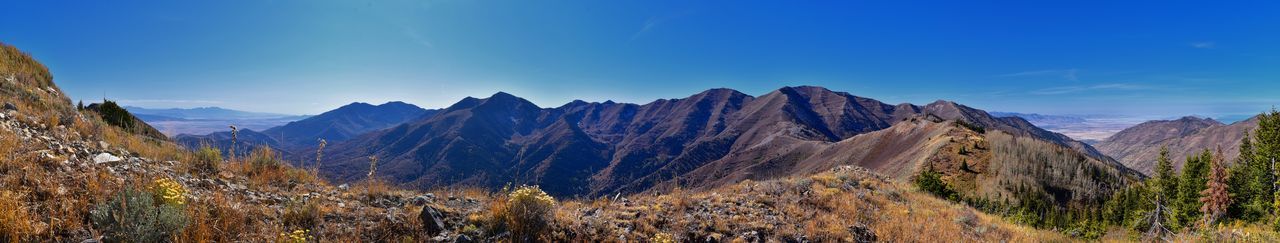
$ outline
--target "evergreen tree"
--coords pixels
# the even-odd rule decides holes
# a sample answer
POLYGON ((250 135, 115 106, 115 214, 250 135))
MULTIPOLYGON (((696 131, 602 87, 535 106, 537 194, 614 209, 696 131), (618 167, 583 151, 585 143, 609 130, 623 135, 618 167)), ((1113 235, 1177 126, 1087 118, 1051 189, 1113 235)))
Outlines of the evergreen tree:
POLYGON ((1210 227, 1226 212, 1231 200, 1228 194, 1227 176, 1225 167, 1223 163, 1223 155, 1222 150, 1219 146, 1216 153, 1210 161, 1210 168, 1208 180, 1206 182, 1205 189, 1200 192, 1201 197, 1198 201, 1202 204, 1200 211, 1203 215, 1202 222, 1205 227, 1210 227))
MULTIPOLYGON (((1259 173, 1268 175, 1265 181, 1271 181, 1271 187, 1264 189, 1272 194, 1271 207, 1271 213, 1280 212, 1280 200, 1275 200, 1280 198, 1280 191, 1275 190, 1280 186, 1280 169, 1276 169, 1276 162, 1280 157, 1280 112, 1273 108, 1270 112, 1265 112, 1258 117, 1258 126, 1254 131, 1254 140, 1252 144, 1252 159, 1261 165, 1265 165, 1266 173, 1259 173)), ((1280 217, 1277 217, 1277 230, 1280 230, 1280 217)), ((1261 168, 1265 166, 1258 166, 1261 168)))
POLYGON ((1162 147, 1157 160, 1157 165, 1155 171, 1155 178, 1149 181, 1154 187, 1151 191, 1156 194, 1167 200, 1177 197, 1178 178, 1174 171, 1167 146, 1166 147, 1162 147))
POLYGON ((1274 182, 1269 161, 1258 159, 1254 151, 1252 134, 1248 134, 1241 140, 1240 152, 1236 162, 1230 169, 1229 180, 1229 189, 1233 202, 1228 210, 1228 217, 1239 219, 1250 222, 1255 222, 1261 220, 1271 212, 1271 206, 1274 196, 1270 191, 1274 182))
POLYGON ((1178 183, 1177 200, 1173 202, 1174 209, 1173 228, 1178 229, 1190 226, 1201 217, 1200 210, 1202 203, 1200 203, 1200 192, 1206 188, 1206 184, 1208 180, 1208 164, 1212 157, 1208 150, 1206 150, 1198 155, 1188 157, 1186 162, 1183 167, 1180 179, 1178 183))

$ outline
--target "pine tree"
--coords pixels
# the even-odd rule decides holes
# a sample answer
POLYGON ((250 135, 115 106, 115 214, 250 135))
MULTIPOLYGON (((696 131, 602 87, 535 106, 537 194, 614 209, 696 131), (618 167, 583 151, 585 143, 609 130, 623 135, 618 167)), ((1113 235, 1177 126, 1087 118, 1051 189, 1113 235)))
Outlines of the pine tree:
POLYGON ((1157 162, 1155 173, 1156 177, 1151 181, 1155 187, 1152 192, 1166 199, 1166 200, 1176 198, 1178 183, 1178 179, 1173 169, 1172 163, 1169 157, 1169 152, 1167 146, 1161 148, 1157 162))
POLYGON ((1216 153, 1210 161, 1210 168, 1209 177, 1206 182, 1205 189, 1200 192, 1201 197, 1198 201, 1202 204, 1200 211, 1203 216, 1202 220, 1204 227, 1211 227, 1213 223, 1226 213, 1227 209, 1231 202, 1228 190, 1226 169, 1222 161, 1223 157, 1222 149, 1219 147, 1216 153))
POLYGON ((1198 155, 1188 157, 1186 162, 1183 167, 1180 179, 1177 189, 1177 200, 1173 202, 1175 216, 1173 223, 1173 228, 1178 229, 1190 226, 1200 217, 1200 209, 1202 205, 1199 200, 1200 196, 1199 193, 1205 189, 1208 178, 1208 163, 1212 158, 1212 154, 1207 150, 1198 155))
POLYGON ((1251 132, 1242 139, 1238 157, 1234 165, 1230 167, 1229 180, 1229 191, 1234 201, 1229 208, 1227 217, 1239 219, 1250 222, 1256 222, 1262 219, 1271 212, 1273 196, 1271 189, 1274 182, 1270 162, 1257 158, 1253 144, 1253 136, 1251 132))

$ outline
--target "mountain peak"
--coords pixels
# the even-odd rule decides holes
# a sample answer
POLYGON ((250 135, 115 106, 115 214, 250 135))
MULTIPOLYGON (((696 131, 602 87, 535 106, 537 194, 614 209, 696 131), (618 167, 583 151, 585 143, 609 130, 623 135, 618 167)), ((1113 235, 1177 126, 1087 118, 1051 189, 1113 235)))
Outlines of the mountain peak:
POLYGON ((519 99, 519 97, 513 95, 502 91, 500 91, 495 93, 488 98, 486 99, 519 99))
POLYGON ((1174 121, 1181 122, 1187 122, 1206 123, 1214 125, 1222 125, 1224 124, 1212 118, 1196 116, 1184 116, 1174 121))

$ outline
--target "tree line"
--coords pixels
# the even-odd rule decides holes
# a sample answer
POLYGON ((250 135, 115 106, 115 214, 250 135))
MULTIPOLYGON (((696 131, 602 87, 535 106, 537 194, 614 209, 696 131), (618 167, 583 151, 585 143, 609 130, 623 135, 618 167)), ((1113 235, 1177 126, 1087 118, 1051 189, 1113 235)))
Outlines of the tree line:
POLYGON ((1206 150, 1186 158, 1184 166, 1179 171, 1174 169, 1167 148, 1162 149, 1157 161, 1157 166, 1151 178, 1115 193, 1103 207, 1103 215, 1107 223, 1143 232, 1149 237, 1156 237, 1175 232, 1210 229, 1224 223, 1238 221, 1254 224, 1270 224, 1276 230, 1280 230, 1280 202, 1276 201, 1280 186, 1276 179, 1280 174, 1275 165, 1280 153, 1280 112, 1273 110, 1259 115, 1259 126, 1243 138, 1240 147, 1240 154, 1230 166, 1220 147, 1215 151, 1206 150))

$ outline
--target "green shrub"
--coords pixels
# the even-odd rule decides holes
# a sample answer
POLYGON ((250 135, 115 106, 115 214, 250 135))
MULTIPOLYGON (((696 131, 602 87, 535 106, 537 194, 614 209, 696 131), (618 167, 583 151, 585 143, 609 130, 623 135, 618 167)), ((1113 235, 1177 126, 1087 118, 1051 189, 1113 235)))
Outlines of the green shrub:
POLYGON ((511 233, 513 242, 536 242, 540 241, 539 236, 544 235, 548 227, 551 223, 553 211, 556 203, 554 199, 536 186, 522 186, 509 194, 509 198, 501 215, 511 233))
POLYGON ((914 184, 922 190, 930 193, 942 198, 955 201, 958 195, 948 184, 941 180, 941 174, 930 169, 922 172, 914 179, 914 184))
POLYGON ((212 174, 218 173, 219 165, 223 159, 222 158, 221 151, 208 145, 204 145, 194 153, 193 164, 193 168, 198 172, 212 174))
POLYGON ((131 114, 126 110, 118 105, 116 102, 108 100, 104 100, 103 103, 95 105, 91 105, 92 109, 96 110, 101 116, 103 120, 109 124, 122 128, 129 131, 133 131, 135 125, 131 114))
POLYGON ((155 197, 151 192, 126 187, 125 189, 113 195, 109 201, 96 205, 89 215, 95 228, 103 232, 105 236, 104 240, 108 242, 161 242, 169 240, 169 236, 179 231, 187 225, 190 220, 179 205, 166 204, 155 201, 155 197))

